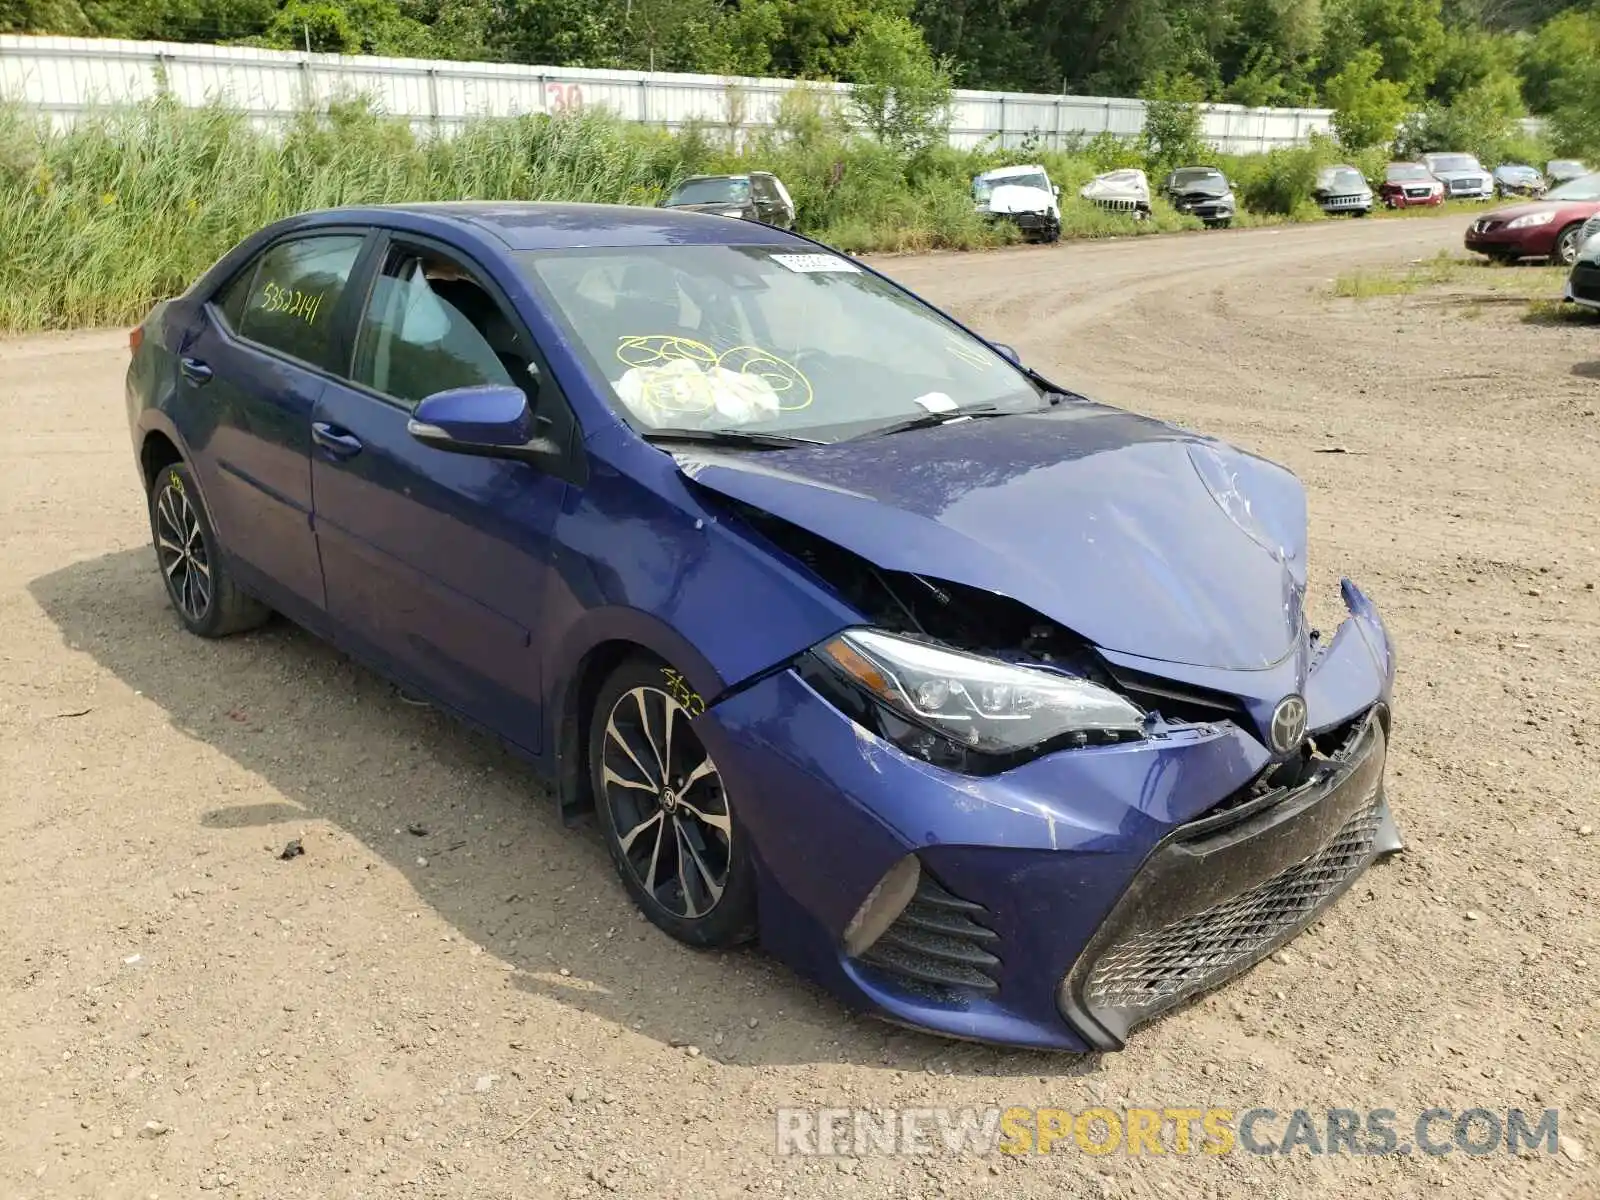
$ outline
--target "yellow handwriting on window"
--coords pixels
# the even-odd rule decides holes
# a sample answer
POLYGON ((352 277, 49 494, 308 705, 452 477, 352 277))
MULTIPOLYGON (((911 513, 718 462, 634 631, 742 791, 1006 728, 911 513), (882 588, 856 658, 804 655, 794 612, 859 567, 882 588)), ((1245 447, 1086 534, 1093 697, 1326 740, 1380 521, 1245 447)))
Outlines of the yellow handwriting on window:
POLYGON ((258 304, 266 312, 281 313, 300 318, 308 325, 315 325, 325 294, 318 292, 309 292, 284 287, 268 280, 259 294, 258 304))

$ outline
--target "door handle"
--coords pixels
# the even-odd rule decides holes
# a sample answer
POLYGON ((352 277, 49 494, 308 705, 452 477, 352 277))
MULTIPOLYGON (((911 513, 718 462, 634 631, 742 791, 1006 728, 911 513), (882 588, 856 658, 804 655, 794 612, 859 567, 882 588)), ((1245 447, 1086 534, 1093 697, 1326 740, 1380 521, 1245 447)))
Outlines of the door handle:
POLYGON ((351 457, 363 450, 363 444, 357 437, 342 429, 324 422, 313 422, 312 427, 313 440, 335 458, 343 459, 351 457))
POLYGON ((185 356, 180 359, 180 370, 184 377, 196 385, 202 385, 210 381, 213 376, 213 371, 206 363, 199 359, 185 356))

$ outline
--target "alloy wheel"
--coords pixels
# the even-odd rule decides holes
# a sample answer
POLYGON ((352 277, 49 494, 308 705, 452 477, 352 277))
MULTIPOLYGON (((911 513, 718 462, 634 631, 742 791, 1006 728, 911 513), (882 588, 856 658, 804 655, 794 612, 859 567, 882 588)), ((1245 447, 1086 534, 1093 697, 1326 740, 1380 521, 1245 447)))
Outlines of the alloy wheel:
POLYGON ((646 892, 666 912, 684 919, 701 919, 718 906, 729 880, 733 831, 731 816, 718 769, 692 728, 689 714, 669 693, 644 685, 625 692, 615 702, 605 724, 599 779, 620 850, 628 868, 646 892))
POLYGON ((204 618, 212 599, 211 569, 196 509, 184 491, 168 483, 159 494, 156 507, 156 551, 169 593, 174 603, 191 622, 200 622, 204 618))

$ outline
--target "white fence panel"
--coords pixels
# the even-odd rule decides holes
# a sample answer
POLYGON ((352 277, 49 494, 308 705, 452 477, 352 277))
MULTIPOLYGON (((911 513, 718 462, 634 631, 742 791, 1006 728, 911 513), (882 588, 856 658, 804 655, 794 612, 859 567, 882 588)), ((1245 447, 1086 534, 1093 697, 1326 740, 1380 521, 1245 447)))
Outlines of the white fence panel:
MULTIPOLYGON (((62 124, 98 106, 150 99, 164 87, 181 103, 195 106, 219 99, 245 110, 260 124, 279 123, 303 107, 365 93, 386 113, 409 119, 419 128, 449 129, 477 116, 507 116, 604 106, 626 119, 675 129, 695 120, 734 130, 772 126, 785 93, 805 86, 838 103, 849 97, 849 85, 798 83, 786 80, 316 54, 190 44, 0 35, 0 95, 37 107, 62 124)), ((1122 138, 1138 135, 1144 120, 1143 102, 1127 98, 1038 95, 963 90, 954 93, 949 140, 959 147, 990 141, 1012 149, 1027 142, 1052 147, 1107 131, 1122 138)), ((1252 109, 1234 105, 1209 105, 1204 110, 1204 137, 1223 152, 1250 153, 1303 142, 1313 130, 1327 131, 1331 112, 1323 109, 1252 109)))

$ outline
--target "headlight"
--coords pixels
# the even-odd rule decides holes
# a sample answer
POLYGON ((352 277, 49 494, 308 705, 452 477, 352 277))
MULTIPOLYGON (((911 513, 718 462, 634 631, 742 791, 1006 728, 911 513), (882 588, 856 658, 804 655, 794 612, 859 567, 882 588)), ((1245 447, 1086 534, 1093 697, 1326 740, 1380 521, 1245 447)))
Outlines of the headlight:
POLYGON ((1219 197, 1219 203, 1225 205, 1231 206, 1235 204, 1235 197, 1233 192, 1229 190, 1219 197))
POLYGON ((1538 227, 1550 224, 1555 220, 1557 214, 1554 210, 1530 214, 1514 219, 1507 225, 1507 229, 1514 229, 1538 227))
POLYGON ((881 732, 903 749, 946 766, 948 761, 931 742, 934 734, 942 735, 958 758, 960 749, 1002 757, 1059 740, 1080 745, 1142 737, 1146 714, 1119 694, 1085 679, 967 653, 872 629, 853 629, 815 648, 811 655, 829 671, 866 694, 899 720, 886 722, 881 732))

